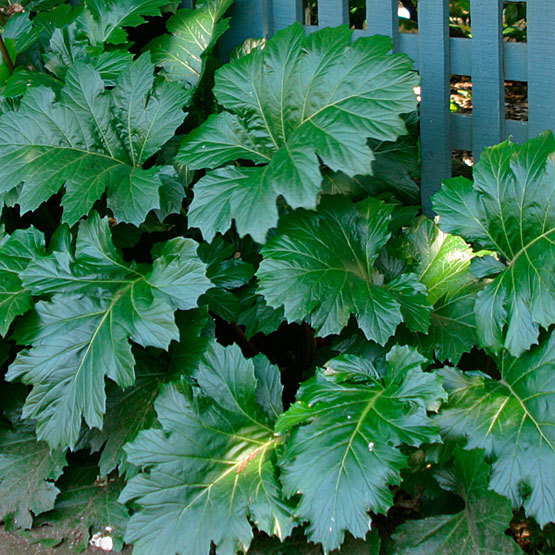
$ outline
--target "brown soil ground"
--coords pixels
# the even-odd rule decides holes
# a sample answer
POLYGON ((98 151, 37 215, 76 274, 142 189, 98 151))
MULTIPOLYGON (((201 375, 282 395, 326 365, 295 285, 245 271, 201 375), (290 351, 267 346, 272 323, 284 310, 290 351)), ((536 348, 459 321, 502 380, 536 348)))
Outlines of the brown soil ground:
MULTIPOLYGON (((75 555, 75 550, 67 543, 63 541, 58 545, 54 547, 48 547, 48 545, 43 545, 40 540, 41 536, 40 529, 33 532, 33 536, 25 533, 11 532, 6 531, 4 526, 0 526, 0 555, 75 555)), ((97 548, 90 547, 80 553, 83 555, 106 555, 112 554, 116 555, 115 551, 104 551, 97 548)), ((131 547, 127 547, 121 552, 125 555, 130 555, 132 551, 131 547)), ((52 532, 50 528, 48 537, 52 539, 52 532)))

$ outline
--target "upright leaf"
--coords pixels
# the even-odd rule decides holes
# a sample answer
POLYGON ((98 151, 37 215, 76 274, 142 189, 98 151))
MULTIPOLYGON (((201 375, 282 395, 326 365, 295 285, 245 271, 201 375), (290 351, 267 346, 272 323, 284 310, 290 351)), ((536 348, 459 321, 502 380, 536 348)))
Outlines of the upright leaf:
POLYGON ((18 200, 23 211, 32 210, 64 186, 64 220, 72 224, 88 212, 106 190, 108 204, 117 220, 140 224, 151 209, 159 208, 160 168, 142 169, 143 163, 171 137, 185 115, 181 110, 187 97, 178 85, 169 83, 154 86, 153 65, 146 54, 129 66, 119 77, 113 90, 106 93, 99 71, 84 63, 73 64, 66 76, 66 82, 57 101, 52 90, 42 87, 30 90, 23 99, 19 110, 0 115, 0 193, 9 190, 20 182, 24 183, 18 200))
POLYGON ((250 160, 256 167, 226 166, 209 173, 195 185, 195 195, 189 214, 189 224, 199 227, 209 241, 218 231, 225 232, 234 220, 240 235, 250 234, 257 242, 264 242, 267 230, 276 224, 278 217, 276 200, 281 194, 291 207, 314 208, 322 185, 321 162, 333 170, 341 170, 351 175, 371 173, 373 154, 366 141, 370 137, 380 140, 394 140, 407 131, 400 114, 415 111, 416 99, 412 89, 418 82, 408 58, 402 55, 387 55, 392 43, 385 37, 360 38, 351 43, 352 31, 345 27, 321 30, 307 36, 299 23, 277 33, 265 45, 221 68, 216 75, 215 95, 226 111, 210 117, 204 124, 187 136, 177 159, 192 168, 215 168, 232 160, 250 160))
POLYGON ((506 555, 523 553, 516 542, 504 534, 512 517, 510 503, 502 497, 488 490, 488 484, 490 468, 484 460, 484 455, 482 450, 465 451, 456 446, 454 453, 454 462, 450 468, 440 473, 438 479, 442 487, 459 495, 465 502, 465 509, 453 515, 448 514, 417 520, 410 520, 398 527, 393 538, 391 553, 413 555, 506 555))
POLYGON ((470 271, 470 263, 485 252, 474 253, 461 237, 443 233, 434 222, 422 217, 406 231, 406 246, 403 254, 411 269, 418 277, 420 282, 426 286, 429 302, 434 305, 431 315, 431 323, 427 334, 406 334, 407 340, 424 351, 435 355, 442 361, 448 359, 454 363, 458 362, 463 353, 470 351, 477 343, 476 327, 474 313, 475 298, 483 285, 470 271))
POLYGON ((122 501, 135 500, 139 508, 132 517, 126 537, 138 555, 145 554, 174 553, 206 555, 213 541, 221 555, 235 554, 237 550, 247 551, 253 535, 250 522, 254 523, 259 530, 285 538, 293 527, 290 507, 282 499, 275 467, 275 449, 281 440, 273 434, 274 415, 267 410, 269 406, 279 407, 282 387, 260 387, 265 383, 279 383, 279 371, 260 356, 246 361, 237 346, 224 348, 214 343, 194 374, 201 389, 185 395, 178 385, 167 386, 155 404, 162 428, 141 432, 136 440, 126 447, 130 462, 145 468, 145 472, 131 479, 122 494, 122 501))
POLYGON ((205 267, 196 256, 196 243, 192 240, 177 238, 167 242, 151 268, 136 268, 124 263, 111 242, 108 219, 99 219, 94 212, 80 227, 74 254, 58 251, 47 258, 30 265, 20 275, 24 285, 36 294, 54 293, 51 300, 37 303, 35 312, 22 325, 17 340, 31 348, 21 352, 8 371, 7 378, 13 380, 17 378, 34 386, 25 404, 24 417, 36 419, 38 438, 47 440, 52 446, 74 446, 80 430, 82 416, 90 427, 102 428, 102 418, 105 411, 105 375, 125 389, 135 383, 134 362, 129 338, 142 345, 167 349, 171 341, 179 337, 173 314, 175 309, 195 308, 198 297, 211 285, 204 273, 205 267))
POLYGON ((181 9, 167 21, 168 34, 155 38, 150 45, 153 61, 163 68, 163 73, 168 79, 179 82, 193 93, 202 76, 205 64, 204 59, 207 52, 228 28, 228 19, 220 20, 234 0, 205 0, 197 3, 195 9, 181 9))
POLYGON ((547 328, 555 322, 555 209, 555 140, 552 133, 547 132, 521 146, 506 142, 485 150, 474 170, 474 183, 464 178, 456 178, 445 182, 441 191, 434 196, 434 208, 440 216, 440 227, 446 232, 459 234, 465 239, 497 252, 505 265, 495 268, 492 274, 496 275, 477 297, 475 307, 478 334, 481 344, 496 353, 505 348, 514 356, 518 356, 538 341, 539 327, 547 328))
POLYGON ((105 43, 117 45, 127 42, 125 27, 135 27, 145 22, 145 16, 159 16, 161 7, 167 4, 167 0, 85 0, 83 13, 77 18, 78 28, 83 31, 92 45, 104 45, 105 43))
POLYGON ((441 441, 437 429, 427 414, 427 410, 437 410, 439 403, 445 396, 439 376, 433 373, 424 373, 421 368, 426 360, 411 348, 395 346, 387 356, 387 371, 383 381, 375 378, 364 371, 365 361, 359 360, 363 368, 350 373, 344 364, 340 372, 336 372, 333 360, 315 377, 303 384, 296 403, 278 419, 277 429, 283 431, 294 428, 281 463, 283 472, 281 477, 286 495, 302 494, 296 512, 297 518, 308 522, 307 535, 310 540, 322 543, 325 552, 340 547, 346 530, 356 537, 364 538, 371 525, 367 511, 386 513, 394 501, 389 486, 401 482, 400 472, 407 462, 407 458, 398 447, 402 444, 417 446, 424 442, 441 441))
POLYGON ((426 299, 425 289, 413 274, 404 274, 384 285, 383 278, 373 267, 379 252, 388 239, 391 207, 371 198, 354 206, 347 199, 335 197, 324 198, 316 213, 299 210, 283 218, 278 232, 262 249, 263 260, 257 273, 260 283, 259 290, 271 307, 283 306, 288 321, 306 320, 322 335, 337 334, 346 326, 351 315, 355 315, 358 323, 368 339, 384 344, 403 320, 414 331, 427 329, 431 308, 426 299))
POLYGON ((500 381, 494 380, 479 372, 463 373, 453 368, 445 368, 442 373, 449 396, 449 402, 443 409, 437 419, 443 433, 450 437, 467 439, 466 449, 482 448, 493 463, 490 487, 511 500, 515 508, 523 505, 527 514, 534 517, 542 526, 552 520, 555 513, 555 432, 551 407, 555 401, 555 332, 546 341, 517 359, 505 353, 499 360, 500 381))

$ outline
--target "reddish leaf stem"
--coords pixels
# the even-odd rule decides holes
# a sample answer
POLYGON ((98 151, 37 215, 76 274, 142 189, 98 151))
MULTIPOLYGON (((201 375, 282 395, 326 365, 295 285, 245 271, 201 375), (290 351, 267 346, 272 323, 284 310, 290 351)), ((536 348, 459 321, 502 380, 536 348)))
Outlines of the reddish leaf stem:
POLYGON ((8 52, 7 48, 0 32, 0 51, 10 74, 13 73, 14 67, 14 65, 8 52))

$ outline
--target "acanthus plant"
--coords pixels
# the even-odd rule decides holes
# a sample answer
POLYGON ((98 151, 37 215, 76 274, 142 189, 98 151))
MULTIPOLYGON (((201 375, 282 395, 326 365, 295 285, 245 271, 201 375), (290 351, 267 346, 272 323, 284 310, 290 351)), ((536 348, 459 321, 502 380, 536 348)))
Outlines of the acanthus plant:
POLYGON ((86 0, 81 3, 32 1, 8 18, 2 31, 14 68, 4 73, 0 103, 0 193, 4 204, 0 242, 0 359, 3 379, 0 400, 0 518, 14 529, 46 524, 80 531, 82 547, 91 533, 110 534, 118 549, 127 540, 138 554, 268 552, 271 548, 304 552, 312 541, 325 550, 360 548, 388 553, 516 553, 522 550, 505 532, 514 516, 545 529, 531 549, 548 550, 555 495, 553 417, 555 289, 555 140, 549 132, 521 146, 506 142, 483 152, 473 177, 448 180, 434 198, 436 222, 419 215, 414 87, 419 81, 408 57, 391 53, 387 37, 353 38, 349 28, 324 29, 308 35, 296 24, 265 41, 248 41, 220 70, 212 48, 229 23, 224 16, 232 0, 206 0, 187 10, 162 0, 86 0), (409 497, 413 511, 400 514, 398 500, 409 497), (153 37, 163 23, 168 32, 153 37))

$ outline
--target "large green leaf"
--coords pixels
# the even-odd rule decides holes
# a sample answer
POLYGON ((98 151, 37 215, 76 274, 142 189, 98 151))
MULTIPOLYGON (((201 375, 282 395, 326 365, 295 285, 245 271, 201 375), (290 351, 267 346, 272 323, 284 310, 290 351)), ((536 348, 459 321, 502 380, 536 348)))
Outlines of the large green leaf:
POLYGON ((391 207, 375 199, 368 199, 353 206, 346 198, 328 196, 323 199, 317 213, 299 210, 283 218, 278 233, 262 248, 263 260, 257 273, 260 283, 259 290, 271 307, 284 306, 287 321, 307 320, 321 335, 337 334, 346 326, 351 315, 355 315, 358 323, 368 339, 384 344, 403 320, 412 331, 427 331, 431 306, 427 301, 424 287, 413 274, 403 274, 384 285, 383 276, 375 270, 374 265, 380 249, 388 241, 391 207))
POLYGON ((274 464, 276 447, 282 440, 274 435, 275 411, 281 411, 281 388, 278 369, 260 355, 253 359, 245 360, 237 346, 224 348, 214 343, 194 374, 201 389, 188 394, 177 385, 167 386, 156 402, 156 409, 162 428, 143 432, 126 448, 130 462, 145 468, 146 472, 131 479, 122 494, 123 501, 135 499, 139 510, 132 516, 126 537, 138 555, 168 553, 206 555, 214 542, 219 554, 230 555, 241 549, 246 552, 253 536, 250 521, 260 530, 284 539, 291 531, 293 524, 290 507, 282 499, 274 464))
POLYGON ((303 384, 296 403, 278 419, 277 430, 282 431, 294 428, 281 463, 284 492, 288 495, 302 494, 296 512, 296 517, 308 522, 307 535, 312 541, 321 542, 326 551, 340 547, 346 530, 356 537, 363 538, 371 526, 367 511, 386 513, 394 501, 389 486, 401 482, 400 471, 407 463, 407 458, 398 447, 402 444, 417 446, 424 442, 441 441, 437 429, 427 414, 427 410, 438 410, 439 402, 446 396, 438 374, 423 372, 421 368, 426 360, 413 349, 395 346, 387 356, 387 372, 382 382, 366 360, 351 357, 347 365, 343 359, 336 370, 334 359, 314 378, 303 384))
POLYGON ((167 21, 167 28, 170 34, 159 36, 150 44, 153 61, 163 68, 163 73, 168 79, 180 82, 191 92, 195 89, 202 75, 204 68, 204 58, 205 54, 228 27, 228 19, 219 21, 234 0, 205 0, 196 4, 195 9, 181 9, 167 21))
POLYGON ((72 224, 88 212, 106 190, 108 204, 117 220, 140 224, 151 209, 159 208, 160 168, 143 169, 142 165, 171 137, 184 116, 182 109, 187 97, 180 86, 167 82, 154 86, 153 66, 147 53, 130 65, 119 77, 113 90, 106 92, 99 72, 88 64, 78 63, 72 66, 66 75, 66 82, 57 101, 52 90, 42 87, 31 89, 24 97, 19 110, 0 115, 0 193, 11 189, 19 183, 24 182, 18 201, 23 211, 32 210, 64 186, 64 220, 72 224))
POLYGON ((462 497, 465 503, 465 509, 453 515, 448 514, 417 520, 410 520, 398 527, 393 538, 392 554, 423 555, 506 555, 523 553, 516 542, 504 534, 512 518, 512 510, 509 502, 495 493, 488 490, 490 468, 484 460, 484 454, 482 450, 464 451, 457 446, 454 451, 454 462, 451 467, 440 472, 437 477, 442 487, 462 497))
POLYGON ((464 178, 456 178, 445 182, 441 191, 434 196, 434 208, 440 216, 440 227, 446 232, 459 234, 467 240, 498 253, 504 264, 490 269, 490 273, 497 274, 477 297, 475 308, 478 336, 482 345, 497 353, 504 347, 516 357, 538 341, 539 327, 547 328, 555 322, 555 209, 555 140, 552 133, 547 132, 521 146, 506 142, 485 150, 474 170, 474 183, 464 178))
POLYGON ((0 521, 10 516, 15 527, 31 528, 33 516, 53 508, 55 500, 59 492, 58 488, 54 484, 55 480, 62 474, 62 469, 66 464, 63 452, 59 451, 51 451, 45 442, 38 442, 33 431, 22 430, 14 430, 0 431, 0 505, 0 521))
POLYGON ((405 204, 418 205, 420 201, 420 189, 413 178, 419 176, 418 131, 418 120, 415 112, 405 119, 410 134, 401 136, 396 142, 386 141, 369 140, 368 143, 375 157, 372 163, 372 175, 361 175, 350 177, 341 171, 333 172, 329 170, 324 171, 324 180, 322 186, 324 192, 335 194, 344 194, 353 200, 361 200, 369 196, 384 198, 394 197, 405 204))
POLYGON ((151 428, 156 420, 154 402, 158 395, 161 384, 190 371, 196 364, 206 349, 210 339, 201 335, 207 324, 208 315, 205 310, 197 309, 177 312, 176 319, 180 337, 179 342, 172 342, 170 350, 172 360, 170 365, 166 357, 148 356, 144 349, 134 350, 136 379, 134 385, 124 390, 111 381, 107 387, 107 396, 106 413, 102 430, 88 430, 78 447, 88 445, 94 451, 101 451, 99 462, 100 476, 105 477, 117 467, 120 475, 126 474, 127 479, 136 473, 136 467, 128 462, 124 446, 135 439, 141 430, 151 428))
POLYGON ((111 242, 108 219, 100 219, 94 212, 80 227, 74 254, 56 250, 51 256, 29 264, 20 275, 24 285, 35 294, 55 293, 51 300, 37 303, 35 312, 22 322, 18 336, 19 342, 32 347, 21 352, 8 371, 9 380, 19 379, 34 386, 25 404, 24 417, 36 419, 39 439, 45 439, 53 446, 73 446, 78 438, 82 416, 90 427, 102 428, 102 417, 105 411, 105 375, 124 388, 134 384, 134 360, 129 339, 143 345, 167 349, 170 342, 179 338, 173 315, 175 309, 188 309, 196 307, 197 298, 211 285, 204 273, 205 267, 196 256, 196 243, 189 239, 177 238, 167 242, 150 268, 132 267, 123 261, 111 242))
POLYGON ((450 400, 437 418, 443 433, 450 437, 467 439, 466 449, 485 448, 486 456, 493 460, 490 488, 510 499, 515 507, 523 505, 528 515, 533 516, 542 526, 552 520, 555 513, 555 432, 552 407, 555 401, 555 332, 539 346, 516 359, 506 354, 501 357, 499 363, 500 380, 494 380, 479 372, 463 373, 453 368, 447 368, 442 371, 450 400))
POLYGON ((84 33, 91 44, 103 46, 105 43, 118 45, 127 42, 125 27, 133 27, 145 22, 144 16, 159 16, 161 7, 167 4, 167 0, 85 0, 83 13, 77 18, 78 28, 84 33))
POLYGON ((0 335, 2 336, 6 334, 15 317, 23 314, 33 306, 31 293, 23 287, 18 275, 27 265, 33 259, 46 255, 43 236, 36 228, 29 228, 25 230, 17 230, 10 236, 0 229, 0 335))
POLYGON ((240 235, 250 234, 257 242, 264 242, 267 230, 276 224, 278 217, 276 200, 281 194, 291 207, 314 208, 322 185, 321 162, 333 170, 340 170, 351 175, 371 173, 373 154, 367 143, 368 137, 388 142, 407 132, 400 114, 415 111, 416 99, 412 89, 418 82, 408 58, 402 55, 387 55, 392 43, 385 37, 364 37, 351 43, 352 31, 345 27, 323 29, 307 36, 301 24, 295 24, 279 32, 263 46, 232 62, 217 72, 214 92, 219 102, 227 111, 211 116, 204 124, 187 136, 176 159, 192 168, 215 168, 232 160, 250 160, 256 167, 229 165, 209 173, 195 185, 195 195, 189 214, 189 224, 198 227, 209 240, 218 232, 227 230, 234 219, 240 235))
POLYGON ((434 305, 430 320, 430 327, 427 334, 406 334, 407 341, 443 361, 447 359, 456 364, 464 352, 469 352, 477 343, 474 307, 477 295, 483 285, 470 271, 471 260, 486 253, 474 253, 461 237, 443 233, 434 222, 423 217, 406 230, 406 243, 403 256, 409 267, 418 277, 420 282, 426 286, 429 302, 434 305))

